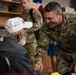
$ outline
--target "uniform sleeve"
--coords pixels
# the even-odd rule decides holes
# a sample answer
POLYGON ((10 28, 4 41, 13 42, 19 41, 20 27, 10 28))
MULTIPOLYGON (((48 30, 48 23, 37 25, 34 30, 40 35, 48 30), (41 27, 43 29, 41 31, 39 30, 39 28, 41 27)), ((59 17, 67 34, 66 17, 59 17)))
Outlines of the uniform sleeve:
POLYGON ((33 11, 33 15, 35 22, 33 23, 33 27, 28 30, 28 32, 33 32, 41 28, 42 24, 43 24, 43 20, 42 16, 38 10, 34 9, 33 11))
POLYGON ((32 66, 32 65, 29 60, 28 56, 25 50, 21 50, 23 51, 17 52, 14 62, 15 70, 21 73, 24 73, 28 75, 42 75, 42 74, 39 70, 35 71, 32 66))
POLYGON ((42 27, 39 33, 40 35, 38 42, 38 44, 36 52, 36 61, 40 61, 38 60, 42 61, 43 58, 46 51, 47 50, 50 39, 49 38, 47 35, 45 30, 44 29, 43 31, 44 27, 42 27))

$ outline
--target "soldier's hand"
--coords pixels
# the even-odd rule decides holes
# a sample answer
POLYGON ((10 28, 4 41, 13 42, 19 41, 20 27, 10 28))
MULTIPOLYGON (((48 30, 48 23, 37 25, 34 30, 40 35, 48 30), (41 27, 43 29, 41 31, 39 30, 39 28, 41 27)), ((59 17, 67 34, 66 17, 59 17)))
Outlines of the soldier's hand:
POLYGON ((40 70, 42 73, 43 67, 43 65, 41 61, 39 61, 35 63, 34 66, 34 70, 40 70))

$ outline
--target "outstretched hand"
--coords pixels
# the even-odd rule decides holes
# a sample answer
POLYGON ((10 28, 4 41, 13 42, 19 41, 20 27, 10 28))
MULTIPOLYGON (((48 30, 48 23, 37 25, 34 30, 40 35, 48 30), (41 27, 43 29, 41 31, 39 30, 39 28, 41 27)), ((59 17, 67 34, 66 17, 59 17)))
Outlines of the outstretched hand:
POLYGON ((42 61, 39 61, 35 63, 34 66, 34 70, 40 70, 42 73, 43 67, 42 61))

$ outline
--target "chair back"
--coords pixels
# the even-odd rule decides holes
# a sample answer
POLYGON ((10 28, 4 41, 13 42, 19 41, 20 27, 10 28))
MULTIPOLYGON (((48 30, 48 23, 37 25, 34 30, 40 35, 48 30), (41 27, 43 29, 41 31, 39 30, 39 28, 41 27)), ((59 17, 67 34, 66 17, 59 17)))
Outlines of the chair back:
POLYGON ((10 64, 8 59, 1 53, 0 54, 0 75, 5 73, 9 73, 10 71, 10 64))

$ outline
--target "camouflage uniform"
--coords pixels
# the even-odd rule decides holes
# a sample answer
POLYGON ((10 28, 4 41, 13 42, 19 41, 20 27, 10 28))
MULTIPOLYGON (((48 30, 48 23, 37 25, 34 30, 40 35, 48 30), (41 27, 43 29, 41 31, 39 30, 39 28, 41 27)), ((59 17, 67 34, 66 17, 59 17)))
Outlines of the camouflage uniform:
POLYGON ((30 61, 31 59, 32 64, 35 63, 35 57, 37 44, 37 40, 35 36, 35 31, 41 28, 43 21, 42 17, 39 11, 35 9, 33 9, 33 13, 32 13, 35 21, 34 24, 31 18, 31 15, 29 14, 30 12, 30 10, 25 11, 23 12, 21 17, 26 21, 31 21, 33 23, 33 27, 30 29, 28 29, 28 31, 27 34, 28 32, 26 44, 24 47, 27 49, 29 55, 30 61))
POLYGON ((45 50, 47 50, 49 41, 51 39, 56 40, 54 41, 58 42, 59 45, 57 51, 57 68, 58 72, 62 74, 67 72, 70 71, 70 68, 71 70, 73 59, 76 63, 76 14, 70 13, 63 13, 63 23, 61 25, 57 25, 57 26, 51 29, 49 27, 45 22, 44 25, 41 27, 40 34, 41 35, 39 41, 38 42, 39 44, 36 51, 37 51, 37 56, 35 57, 37 57, 36 61, 41 60, 42 62, 43 53, 44 55, 45 50))

